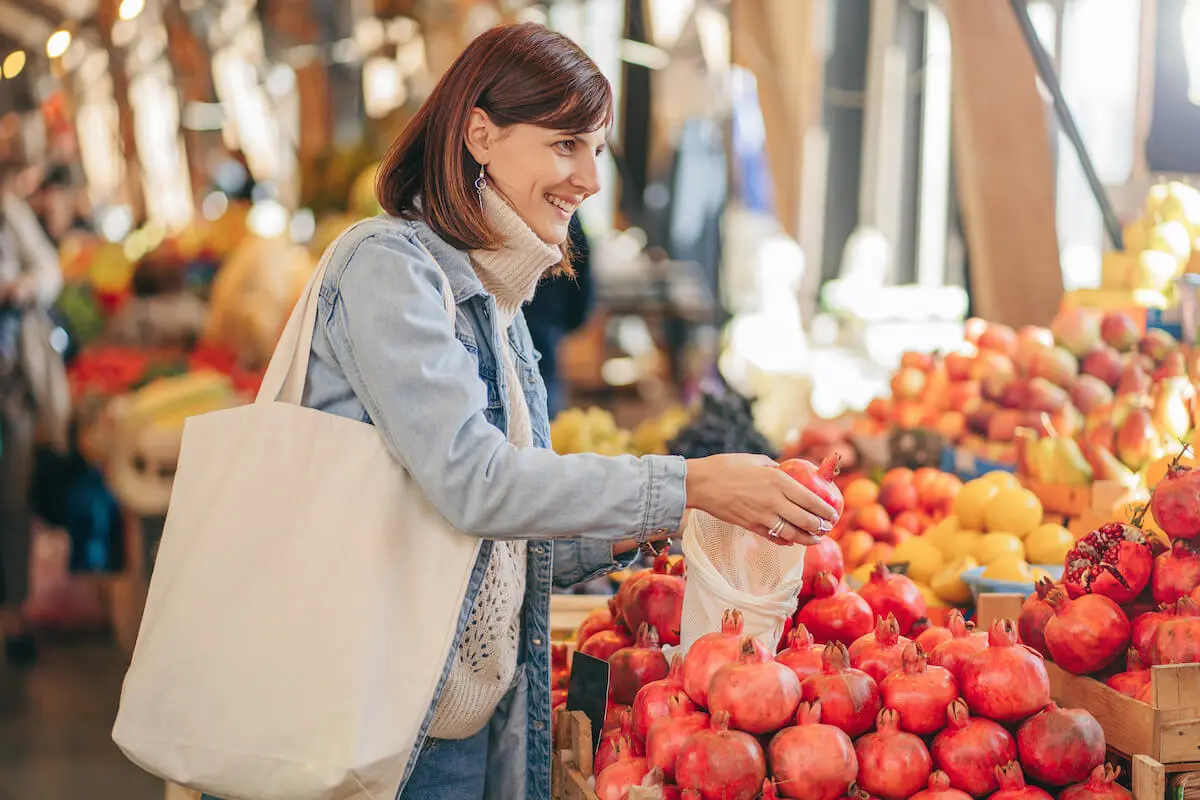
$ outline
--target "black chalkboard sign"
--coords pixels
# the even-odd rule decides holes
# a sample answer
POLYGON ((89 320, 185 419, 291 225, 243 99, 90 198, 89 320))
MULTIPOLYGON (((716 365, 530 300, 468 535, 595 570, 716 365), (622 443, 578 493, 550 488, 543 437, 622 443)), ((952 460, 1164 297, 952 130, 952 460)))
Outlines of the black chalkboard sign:
POLYGON ((567 711, 582 711, 588 718, 592 727, 593 747, 598 749, 607 709, 609 677, 609 664, 599 659, 577 652, 573 655, 566 706, 567 711))

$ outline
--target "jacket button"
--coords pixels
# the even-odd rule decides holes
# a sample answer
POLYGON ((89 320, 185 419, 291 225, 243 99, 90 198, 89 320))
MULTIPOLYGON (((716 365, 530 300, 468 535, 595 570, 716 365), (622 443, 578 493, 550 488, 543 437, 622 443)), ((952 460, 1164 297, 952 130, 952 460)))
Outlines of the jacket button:
POLYGON ((532 639, 532 643, 536 646, 540 647, 543 643, 543 639, 540 637, 536 637, 532 639))
POLYGON ((545 726, 543 722, 539 721, 535 721, 533 724, 534 729, 539 731, 543 730, 545 726))
POLYGON ((660 527, 653 532, 657 535, 664 535, 669 532, 667 528, 660 527))

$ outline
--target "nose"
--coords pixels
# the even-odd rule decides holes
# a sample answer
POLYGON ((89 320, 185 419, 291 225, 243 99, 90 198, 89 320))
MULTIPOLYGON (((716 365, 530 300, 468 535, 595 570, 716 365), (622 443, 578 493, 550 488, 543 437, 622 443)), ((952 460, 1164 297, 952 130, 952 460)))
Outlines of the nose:
POLYGON ((580 161, 572 177, 572 184, 587 196, 595 195, 601 188, 599 173, 598 157, 592 153, 586 153, 580 161))

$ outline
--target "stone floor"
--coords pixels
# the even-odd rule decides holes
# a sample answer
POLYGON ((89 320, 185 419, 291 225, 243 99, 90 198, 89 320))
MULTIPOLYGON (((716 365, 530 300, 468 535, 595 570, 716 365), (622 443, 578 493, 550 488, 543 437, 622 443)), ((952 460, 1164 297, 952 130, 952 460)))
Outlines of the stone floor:
POLYGON ((163 784, 129 763, 111 741, 110 734, 126 660, 108 636, 91 634, 84 636, 56 636, 43 642, 39 662, 26 671, 14 671, 0 659, 0 800, 163 800, 163 784))

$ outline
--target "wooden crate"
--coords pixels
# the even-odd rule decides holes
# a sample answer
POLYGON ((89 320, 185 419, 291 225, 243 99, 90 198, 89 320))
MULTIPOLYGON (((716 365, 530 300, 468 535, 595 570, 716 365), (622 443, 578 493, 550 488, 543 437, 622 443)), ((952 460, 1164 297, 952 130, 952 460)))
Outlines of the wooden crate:
POLYGON ((593 777, 593 738, 590 720, 582 711, 559 711, 555 727, 551 792, 552 800, 599 800, 589 779, 593 777))

